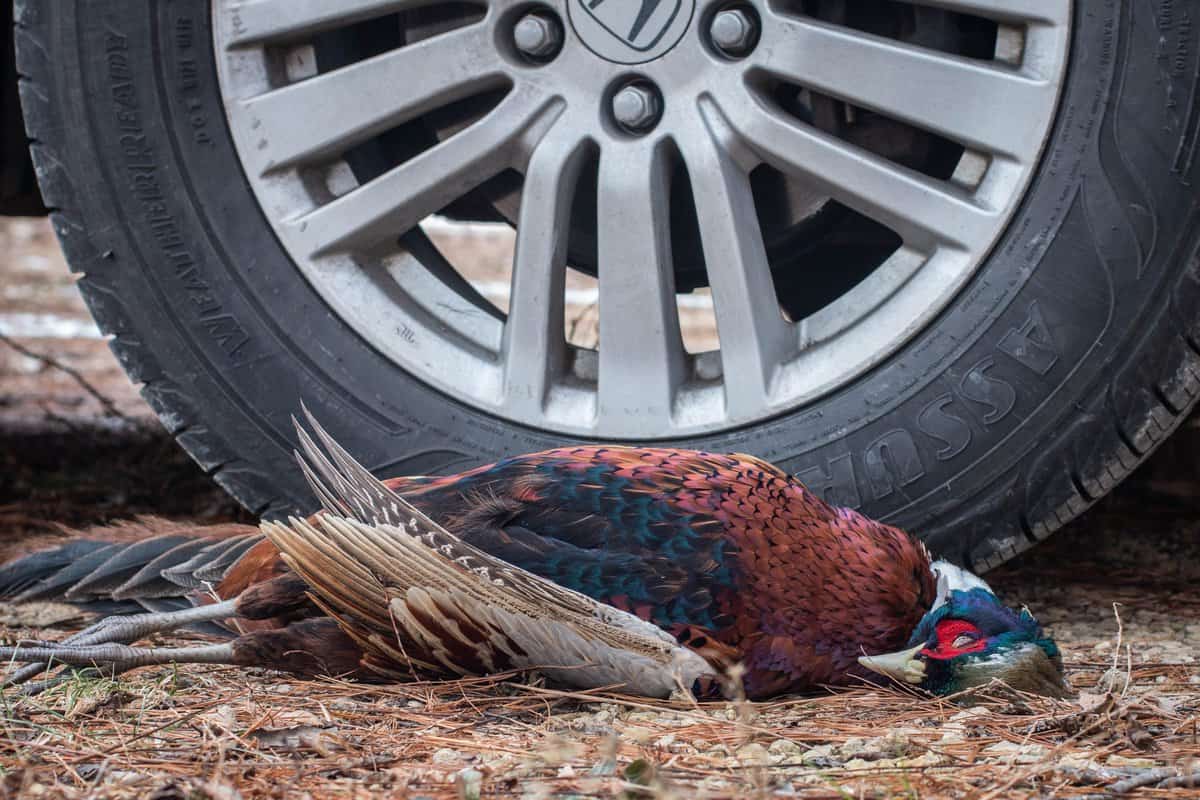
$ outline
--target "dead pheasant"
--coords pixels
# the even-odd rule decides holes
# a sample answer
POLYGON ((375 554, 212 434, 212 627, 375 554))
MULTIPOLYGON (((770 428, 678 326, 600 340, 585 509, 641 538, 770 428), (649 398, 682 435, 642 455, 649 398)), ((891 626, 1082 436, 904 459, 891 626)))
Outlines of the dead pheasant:
POLYGON ((754 698, 858 681, 874 672, 945 695, 998 678, 1016 689, 1060 696, 1065 690, 1058 650, 1029 613, 1005 608, 982 580, 946 562, 931 562, 925 548, 907 533, 821 501, 789 475, 754 457, 668 449, 580 446, 509 458, 459 475, 377 480, 310 419, 325 452, 300 428, 300 464, 325 510, 308 520, 193 529, 156 522, 125 524, 20 559, 0 568, 0 594, 16 600, 53 599, 139 608, 143 613, 111 616, 61 643, 23 642, 0 650, 0 659, 30 663, 10 676, 9 683, 28 681, 48 662, 116 672, 150 664, 196 662, 262 666, 300 673, 396 680, 422 675, 474 675, 535 668, 565 687, 612 686, 637 695, 664 696, 681 687, 709 694, 727 667, 739 662, 745 693, 754 698), (184 648, 129 647, 147 634, 198 625, 225 634, 225 642, 184 648))

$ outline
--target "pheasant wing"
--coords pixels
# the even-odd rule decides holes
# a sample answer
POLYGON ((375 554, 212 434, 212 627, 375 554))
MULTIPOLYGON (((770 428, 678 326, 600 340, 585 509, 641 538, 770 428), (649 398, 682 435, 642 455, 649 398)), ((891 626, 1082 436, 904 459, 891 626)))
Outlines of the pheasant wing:
POLYGON ((467 675, 536 667, 563 685, 582 688, 617 685, 637 695, 664 696, 680 685, 691 686, 698 678, 714 674, 709 664, 656 626, 487 556, 441 529, 434 544, 420 522, 403 528, 389 524, 369 525, 357 520, 325 515, 312 522, 293 519, 286 524, 266 523, 263 528, 291 566, 311 584, 315 597, 367 652, 367 661, 395 674, 415 668, 467 675))
POLYGON ((331 500, 327 509, 332 514, 368 525, 393 527, 421 541, 427 549, 436 550, 441 556, 529 603, 570 609, 575 613, 594 617, 617 627, 631 626, 642 634, 675 643, 669 635, 657 627, 610 606, 596 602, 582 593, 557 585, 475 547, 451 533, 373 475, 347 452, 308 414, 309 423, 329 454, 328 459, 301 429, 302 461, 320 487, 320 493, 331 500), (352 509, 352 514, 341 513, 340 509, 352 509))

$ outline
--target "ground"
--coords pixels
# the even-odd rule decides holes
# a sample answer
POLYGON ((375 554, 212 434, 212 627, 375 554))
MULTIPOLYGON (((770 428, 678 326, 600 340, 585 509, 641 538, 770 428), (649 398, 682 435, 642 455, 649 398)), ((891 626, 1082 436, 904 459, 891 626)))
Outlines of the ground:
MULTIPOLYGON (((368 686, 214 667, 147 668, 112 681, 76 680, 34 699, 5 692, 0 709, 0 797, 86 797, 227 798, 259 796, 482 797, 662 796, 723 797, 1200 797, 1200 777, 1191 789, 1180 787, 1200 769, 1200 465, 1195 458, 1200 429, 1193 421, 1113 496, 1035 549, 987 576, 1002 597, 1028 606, 1059 640, 1078 697, 1067 702, 999 697, 968 707, 884 688, 865 687, 767 703, 674 704, 556 693, 530 676, 468 682, 368 686)), ((203 522, 246 518, 160 430, 88 321, 44 221, 9 221, 0 223, 0 543, 61 524, 82 525, 146 512, 203 522)), ((83 621, 68 606, 0 607, 0 639, 60 637, 83 621)), ((494 242, 458 239, 443 245, 480 249, 481 273, 504 269, 483 257, 505 250, 494 242)))

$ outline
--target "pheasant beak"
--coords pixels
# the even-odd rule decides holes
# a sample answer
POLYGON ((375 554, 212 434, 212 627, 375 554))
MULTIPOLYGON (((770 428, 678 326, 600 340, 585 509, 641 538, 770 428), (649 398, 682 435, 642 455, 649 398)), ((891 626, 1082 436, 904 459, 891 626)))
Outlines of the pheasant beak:
POLYGON ((925 662, 917 657, 925 646, 921 644, 910 649, 891 653, 872 656, 860 656, 857 661, 864 667, 872 671, 889 677, 900 682, 918 685, 925 679, 925 662))

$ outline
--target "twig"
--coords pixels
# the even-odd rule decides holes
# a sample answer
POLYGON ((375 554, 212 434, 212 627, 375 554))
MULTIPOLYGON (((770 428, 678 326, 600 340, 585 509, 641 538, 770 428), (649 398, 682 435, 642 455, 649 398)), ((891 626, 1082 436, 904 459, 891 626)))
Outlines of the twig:
POLYGON ((1157 783, 1176 776, 1176 770, 1172 768, 1158 768, 1148 770, 1112 784, 1108 787, 1108 791, 1114 794, 1124 794, 1141 787, 1157 783))
MULTIPOLYGON (((1112 607, 1117 626, 1117 631, 1110 677, 1108 690, 1111 694, 1115 688, 1116 680, 1119 673, 1119 666, 1123 640, 1123 623, 1119 611, 1120 602, 1113 602, 1112 607)), ((1131 676, 1131 665, 1129 672, 1127 672, 1125 685, 1119 695, 1124 696, 1129 687, 1131 676)))
POLYGON ((112 401, 97 389, 77 370, 48 355, 35 352, 20 344, 8 335, 0 332, 0 341, 19 353, 60 371, 72 378, 79 386, 99 403, 108 415, 130 423, 135 421, 119 410, 112 401))
POLYGON ((1167 788, 1200 788, 1200 772, 1194 772, 1188 775, 1174 776, 1166 779, 1156 784, 1154 788, 1166 789, 1167 788))

